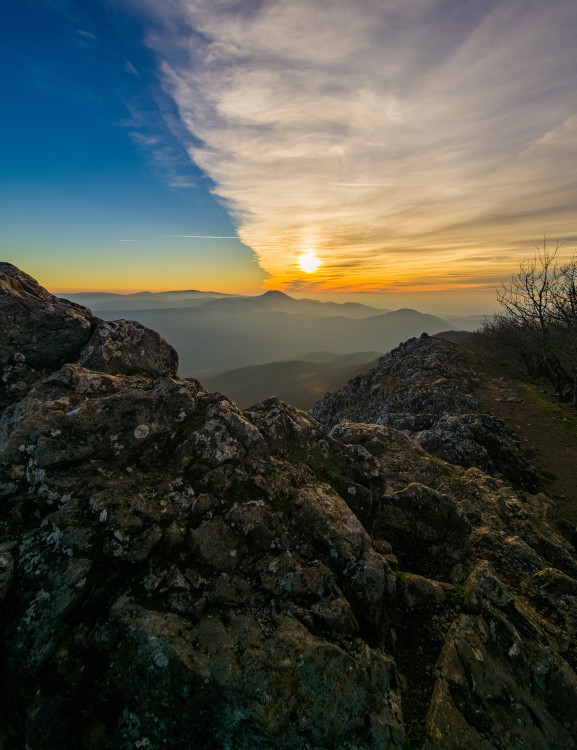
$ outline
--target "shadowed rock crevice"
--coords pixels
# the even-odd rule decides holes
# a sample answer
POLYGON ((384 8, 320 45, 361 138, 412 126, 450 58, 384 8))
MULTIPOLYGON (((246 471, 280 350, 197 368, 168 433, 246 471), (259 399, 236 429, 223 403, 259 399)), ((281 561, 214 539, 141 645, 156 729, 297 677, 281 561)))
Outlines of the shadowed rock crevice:
MULTIPOLYGON (((412 340, 348 390, 346 415, 341 395, 330 394, 315 412, 325 423, 273 397, 243 412, 226 395, 206 393, 198 380, 177 378, 175 352, 153 332, 126 321, 103 324, 85 310, 69 309, 14 268, 3 266, 1 322, 8 321, 11 336, 2 338, 0 446, 0 624, 4 644, 0 722, 5 750, 81 747, 90 750, 128 750, 136 747, 382 750, 388 748, 576 747, 577 663, 577 562, 545 495, 517 491, 498 474, 495 451, 511 438, 489 415, 473 408, 474 367, 453 346, 427 339, 412 340), (69 349, 55 341, 56 365, 33 332, 47 305, 84 341, 69 349), (472 461, 450 460, 430 442, 437 426, 457 444, 467 428, 472 436, 472 461), (384 418, 370 422, 365 386, 373 386, 370 407, 384 418)), ((517 478, 526 460, 520 451, 510 459, 517 478)))

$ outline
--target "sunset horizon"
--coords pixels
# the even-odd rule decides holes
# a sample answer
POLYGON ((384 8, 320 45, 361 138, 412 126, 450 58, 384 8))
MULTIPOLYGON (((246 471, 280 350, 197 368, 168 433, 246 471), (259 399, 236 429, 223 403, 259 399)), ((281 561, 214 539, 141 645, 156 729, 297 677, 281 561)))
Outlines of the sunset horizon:
POLYGON ((258 750, 577 750, 577 0, 17 0, 4 4, 0 29, 2 104, 0 123, 0 623, 0 750, 258 750))
POLYGON ((567 0, 547 5, 506 0, 465 4, 450 0, 350 4, 342 0, 240 2, 236 3, 98 1, 81 8, 68 0, 58 5, 26 1, 10 8, 2 42, 13 73, 5 86, 7 104, 2 147, 1 257, 36 277, 53 292, 110 291, 122 293, 193 288, 253 296, 273 288, 298 297, 368 298, 384 306, 408 301, 412 306, 485 311, 496 306, 496 291, 545 240, 567 260, 577 246, 575 221, 577 116, 574 112, 577 8, 567 0))
POLYGON ((281 292, 294 299, 313 299, 322 302, 329 301, 341 304, 353 302, 373 307, 377 310, 394 310, 407 308, 442 316, 481 315, 490 317, 498 311, 497 288, 490 288, 483 293, 478 292, 472 301, 469 289, 452 290, 450 298, 442 294, 442 290, 393 291, 380 293, 358 290, 331 292, 309 290, 300 292, 282 289, 250 289, 242 291, 212 288, 201 289, 186 286, 170 288, 126 288, 74 286, 64 287, 57 284, 45 286, 49 291, 57 296, 103 294, 130 296, 142 294, 151 294, 176 293, 189 291, 253 298, 261 296, 270 291, 281 292))

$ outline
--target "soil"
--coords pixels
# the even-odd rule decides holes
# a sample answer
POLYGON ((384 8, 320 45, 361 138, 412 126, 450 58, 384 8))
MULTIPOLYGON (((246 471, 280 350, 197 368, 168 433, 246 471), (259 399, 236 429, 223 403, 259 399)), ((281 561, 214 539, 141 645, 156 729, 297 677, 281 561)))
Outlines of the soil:
POLYGON ((572 527, 577 527, 577 438, 574 430, 577 425, 577 412, 571 406, 557 402, 544 383, 528 380, 495 361, 490 361, 479 375, 482 382, 474 394, 487 410, 503 419, 523 443, 539 475, 539 489, 556 501, 559 518, 572 527))

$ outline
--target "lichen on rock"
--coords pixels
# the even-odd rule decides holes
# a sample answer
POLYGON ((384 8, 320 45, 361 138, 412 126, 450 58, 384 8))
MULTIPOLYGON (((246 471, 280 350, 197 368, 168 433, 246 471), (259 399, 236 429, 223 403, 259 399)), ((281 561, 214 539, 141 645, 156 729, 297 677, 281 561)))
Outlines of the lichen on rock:
POLYGON ((0 448, 0 621, 4 646, 0 667, 0 727, 4 750, 175 748, 399 750, 408 744, 429 748, 576 748, 577 562, 555 522, 547 496, 519 492, 498 475, 490 437, 501 447, 510 438, 490 416, 478 413, 465 387, 476 377, 455 348, 422 339, 409 342, 340 395, 327 395, 313 416, 272 398, 243 412, 223 394, 207 394, 198 381, 177 377, 175 355, 154 333, 132 322, 102 323, 86 310, 55 299, 14 266, 0 265, 2 330, 0 448), (468 462, 448 452, 447 432, 470 436, 476 459, 468 462), (50 328, 51 348, 34 332, 42 319, 50 328), (368 413, 364 387, 369 387, 372 412, 368 413))

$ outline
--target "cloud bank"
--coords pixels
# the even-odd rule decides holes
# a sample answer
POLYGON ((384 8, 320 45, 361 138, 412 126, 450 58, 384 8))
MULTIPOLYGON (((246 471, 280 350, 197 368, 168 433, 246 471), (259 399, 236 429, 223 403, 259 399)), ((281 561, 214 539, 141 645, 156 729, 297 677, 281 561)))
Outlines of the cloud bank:
POLYGON ((186 134, 189 157, 204 171, 237 223, 239 238, 254 250, 262 267, 270 274, 269 287, 386 291, 396 289, 481 287, 493 284, 516 270, 518 262, 544 234, 559 240, 575 238, 575 206, 577 202, 577 78, 577 6, 573 0, 489 0, 481 3, 456 0, 205 0, 147 0, 149 24, 147 43, 156 55, 163 91, 174 101, 186 134), (314 275, 305 275, 297 261, 302 252, 313 252, 323 263, 314 275))

